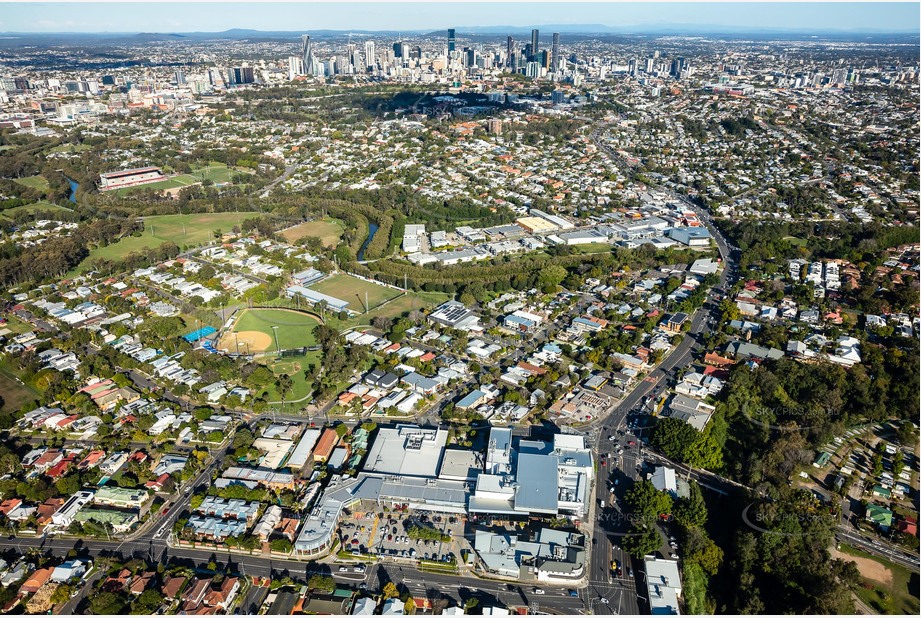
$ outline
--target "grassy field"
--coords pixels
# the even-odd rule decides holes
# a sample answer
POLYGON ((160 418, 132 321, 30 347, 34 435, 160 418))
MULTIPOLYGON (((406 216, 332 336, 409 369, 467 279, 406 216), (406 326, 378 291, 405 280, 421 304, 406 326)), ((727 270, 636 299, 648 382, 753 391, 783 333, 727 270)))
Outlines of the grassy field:
POLYGON ((22 321, 12 315, 8 315, 6 324, 0 326, 0 330, 7 329, 16 334, 22 334, 34 330, 32 325, 22 321))
POLYGON ((16 213, 23 212, 50 211, 72 212, 71 210, 47 201, 43 200, 32 204, 12 208, 5 210, 0 213, 0 216, 10 218, 16 213))
POLYGON ((310 236, 319 238, 325 246, 335 246, 338 242, 342 235, 344 230, 342 223, 339 220, 329 217, 319 220, 306 222, 285 230, 281 234, 286 241, 290 243, 305 237, 310 236))
POLYGON ((185 187, 201 182, 205 179, 209 179, 216 184, 223 184, 230 183, 234 171, 221 163, 211 163, 209 166, 193 170, 191 174, 180 174, 169 179, 158 182, 123 188, 116 191, 116 195, 125 195, 138 190, 161 190, 185 187))
MULTIPOLYGON (((310 364, 320 364, 320 351, 312 351, 301 357, 288 358, 276 361, 267 365, 277 377, 287 373, 292 379, 293 386, 286 396, 286 401, 297 401, 309 395, 312 390, 312 385, 303 374, 310 364)), ((273 383, 267 386, 268 396, 268 401, 281 401, 281 396, 273 383)))
POLYGON ((276 351, 275 342, 275 335, 281 349, 287 349, 316 345, 312 330, 320 322, 315 318, 306 314, 288 310, 276 309, 247 309, 235 322, 233 332, 257 331, 268 335, 271 339, 271 343, 266 351, 276 351))
MULTIPOLYGON (((374 317, 381 316, 393 318, 397 318, 410 311, 427 309, 439 305, 449 299, 450 295, 439 292, 410 292, 395 299, 383 306, 376 308, 365 314, 360 314, 356 316, 351 316, 345 320, 339 320, 335 314, 327 312, 326 317, 327 323, 339 331, 356 326, 369 325, 374 317)), ((294 301, 285 297, 281 297, 270 302, 270 305, 279 307, 294 308, 298 306, 294 301)))
POLYGON ((35 176, 14 179, 15 183, 32 188, 38 189, 44 191, 50 190, 49 184, 45 178, 39 175, 35 176))
POLYGON ((40 398, 40 393, 35 389, 29 385, 22 382, 18 379, 17 373, 9 364, 4 361, 0 361, 0 396, 2 396, 4 403, 2 407, 3 410, 12 411, 17 410, 24 404, 40 398))
POLYGON ((350 309, 359 312, 364 312, 400 295, 402 293, 397 290, 373 283, 345 274, 338 274, 309 287, 312 289, 348 302, 350 309), (368 307, 365 307, 366 294, 368 307))
POLYGON ((903 567, 842 543, 840 547, 840 552, 859 559, 870 560, 877 563, 892 574, 890 582, 884 582, 864 577, 863 581, 865 586, 857 590, 857 594, 863 602, 883 614, 896 615, 919 615, 919 575, 903 567))
POLYGON ((90 261, 97 258, 120 259, 131 253, 150 247, 156 247, 168 241, 174 242, 181 246, 186 245, 193 246, 202 244, 211 239, 215 230, 229 231, 233 227, 255 213, 198 213, 185 215, 161 215, 144 218, 144 233, 138 237, 127 237, 107 246, 94 249, 78 269, 82 271, 87 268, 90 261))
POLYGON ((61 153, 78 153, 84 151, 89 150, 93 147, 83 144, 62 144, 55 147, 50 152, 61 153))
POLYGON ((612 245, 605 243, 588 243, 584 244, 570 246, 574 253, 581 253, 585 254, 610 252, 612 249, 612 245))

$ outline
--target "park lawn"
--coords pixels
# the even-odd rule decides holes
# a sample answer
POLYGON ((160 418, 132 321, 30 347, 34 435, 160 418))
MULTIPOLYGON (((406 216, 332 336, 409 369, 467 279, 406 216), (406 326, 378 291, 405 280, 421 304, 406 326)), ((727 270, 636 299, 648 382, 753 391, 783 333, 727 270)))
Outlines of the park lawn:
POLYGON ((38 189, 44 191, 50 191, 50 186, 46 179, 39 175, 34 176, 14 179, 15 183, 32 188, 38 189))
POLYGON ((216 184, 223 184, 230 183, 235 172, 235 170, 222 163, 217 162, 213 162, 206 166, 192 171, 192 176, 201 179, 209 179, 216 184))
POLYGON ((174 242, 180 246, 195 246, 203 244, 212 239, 214 230, 228 231, 254 213, 194 213, 183 215, 158 215, 144 218, 144 232, 139 237, 129 236, 107 246, 93 249, 88 257, 78 268, 79 273, 86 270, 93 259, 100 258, 116 260, 123 258, 131 253, 158 246, 166 242, 174 242))
POLYGON ((840 551, 851 556, 873 560, 892 572, 892 583, 887 585, 872 579, 861 578, 867 587, 858 588, 857 595, 869 606, 882 613, 892 615, 919 615, 919 582, 918 575, 899 565, 845 544, 840 544, 840 551))
POLYGON ((595 253, 611 252, 612 248, 612 245, 605 243, 588 243, 584 244, 573 245, 570 247, 574 253, 590 254, 595 253))
POLYGON ((1 326, 0 325, 0 330, 7 329, 16 334, 22 334, 34 330, 34 327, 30 324, 21 320, 12 314, 11 314, 6 317, 7 323, 1 326))
POLYGON ((2 396, 4 402, 2 409, 9 411, 15 411, 25 404, 41 398, 41 393, 32 386, 16 379, 20 377, 17 370, 3 360, 0 364, 0 396, 2 396))
POLYGON ((45 200, 44 200, 31 204, 12 208, 2 211, 0 215, 7 218, 11 218, 15 213, 24 212, 53 211, 68 212, 73 212, 69 209, 45 200))
POLYGON ((372 310, 366 314, 361 314, 344 321, 339 321, 333 316, 328 316, 329 323, 340 330, 351 327, 363 325, 370 325, 372 320, 376 317, 382 317, 397 318, 410 311, 427 309, 441 304, 452 297, 448 294, 439 292, 410 292, 395 299, 383 306, 372 310))
POLYGON ((349 309, 363 313, 370 308, 374 308, 387 301, 401 295, 400 291, 385 286, 370 282, 345 274, 336 274, 331 277, 310 286, 313 290, 348 302, 349 309), (365 307, 366 297, 369 308, 365 307))
POLYGON ((287 242, 292 243, 304 237, 310 236, 319 238, 325 246, 332 247, 337 245, 344 231, 344 227, 339 220, 329 217, 318 220, 305 222, 281 232, 281 234, 287 242))
MULTIPOLYGON (((310 364, 320 365, 321 351, 310 351, 304 356, 281 359, 273 362, 268 365, 276 376, 287 374, 292 378, 293 385, 290 391, 286 396, 285 401, 298 401, 308 396, 312 392, 313 384, 305 378, 304 372, 310 364)), ((268 394, 267 401, 281 401, 281 397, 274 383, 266 387, 268 394)), ((299 402, 303 405, 307 402, 299 402)))
POLYGON ((266 352, 276 351, 275 342, 275 334, 282 350, 294 348, 314 346, 316 342, 313 333, 313 328, 320 322, 315 318, 307 314, 281 309, 248 309, 235 321, 234 332, 257 331, 267 334, 273 340, 266 352), (278 326, 277 333, 271 326, 278 326))
POLYGON ((782 239, 796 246, 800 247, 804 247, 808 244, 806 239, 792 236, 787 236, 782 239))
POLYGON ((84 144, 62 144, 55 147, 50 152, 61 153, 76 153, 88 150, 91 150, 91 146, 84 144))

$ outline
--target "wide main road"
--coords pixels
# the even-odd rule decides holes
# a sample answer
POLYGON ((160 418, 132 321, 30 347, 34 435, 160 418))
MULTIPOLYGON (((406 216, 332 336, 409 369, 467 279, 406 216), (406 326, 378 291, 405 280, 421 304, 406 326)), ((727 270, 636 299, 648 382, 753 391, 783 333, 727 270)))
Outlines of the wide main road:
MULTIPOLYGON (((703 352, 702 335, 720 318, 718 296, 725 292, 724 287, 736 281, 738 254, 715 225, 707 212, 683 196, 663 187, 655 187, 694 212, 713 237, 723 263, 719 284, 711 289, 703 306, 691 316, 691 330, 655 369, 617 404, 589 425, 597 434, 597 455, 606 457, 607 465, 600 466, 595 488, 592 512, 594 518, 588 591, 591 613, 601 614, 620 613, 637 614, 640 610, 639 599, 646 599, 645 580, 635 580, 643 561, 633 559, 620 548, 621 540, 631 527, 630 519, 622 510, 622 500, 627 488, 641 478, 642 442, 627 434, 624 428, 624 421, 629 412, 640 408, 645 397, 661 392, 673 371, 689 365, 695 354, 703 352), (622 575, 611 574, 611 560, 620 562, 622 575), (634 571, 634 578, 628 577, 628 566, 634 571), (629 447, 629 441, 635 442, 636 447, 629 447), (641 582, 641 590, 637 590, 637 581, 641 582)), ((615 162, 625 165, 621 157, 602 141, 597 130, 592 133, 594 143, 615 162)), ((644 602, 643 610, 648 612, 650 607, 644 602)))
POLYGON ((584 595, 572 597, 566 587, 541 584, 543 594, 536 593, 533 587, 513 585, 461 575, 423 572, 410 565, 381 564, 368 566, 364 573, 338 572, 339 565, 271 557, 243 555, 227 551, 169 547, 164 539, 112 540, 48 538, 30 538, 0 539, 0 550, 14 549, 22 555, 32 550, 62 556, 74 548, 93 557, 116 555, 126 559, 132 557, 158 562, 186 563, 190 566, 201 567, 212 561, 217 565, 217 571, 250 577, 288 577, 305 583, 312 574, 330 574, 339 584, 356 588, 365 583, 370 589, 379 589, 391 581, 406 589, 416 597, 426 597, 434 601, 440 598, 451 599, 453 605, 463 605, 470 598, 476 598, 481 607, 499 604, 510 606, 529 606, 548 613, 567 614, 584 613, 588 607, 584 595))

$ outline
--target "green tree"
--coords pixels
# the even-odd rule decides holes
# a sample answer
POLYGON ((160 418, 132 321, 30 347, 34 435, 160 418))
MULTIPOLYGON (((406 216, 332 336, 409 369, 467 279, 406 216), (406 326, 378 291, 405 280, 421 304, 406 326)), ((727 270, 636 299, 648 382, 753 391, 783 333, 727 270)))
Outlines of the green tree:
POLYGON ((284 538, 280 538, 276 539, 272 539, 270 542, 270 546, 272 550, 277 552, 284 553, 288 553, 293 549, 293 544, 288 539, 284 538))
POLYGON ((124 614, 128 604, 126 600, 122 595, 111 592, 102 592, 91 597, 89 607, 92 614, 99 615, 115 615, 124 614))
POLYGON ((892 462, 893 476, 897 478, 904 468, 904 455, 903 450, 899 449, 892 458, 892 462))
POLYGON ((664 492, 658 491, 650 481, 644 480, 634 484, 626 493, 625 500, 632 509, 634 513, 645 519, 653 520, 660 515, 671 513, 672 499, 670 495, 664 492))
POLYGON ((56 605, 66 603, 71 597, 74 590, 72 586, 66 584, 62 584, 55 589, 50 598, 51 603, 56 605))
POLYGON ((686 528, 697 527, 703 526, 706 522, 708 514, 706 504, 699 486, 695 483, 689 484, 689 494, 687 498, 681 498, 676 501, 672 513, 678 523, 686 528))
POLYGON ((395 598, 399 597, 399 592, 395 583, 393 582, 387 582, 384 587, 382 593, 384 600, 395 598))
POLYGON ((913 447, 918 443, 918 431, 912 422, 908 421, 904 421, 899 427, 897 431, 897 438, 899 443, 904 446, 913 447))
POLYGON ((308 580, 308 586, 313 590, 327 593, 331 593, 335 588, 335 579, 331 576, 327 575, 313 574, 308 580))
POLYGON ((629 534, 623 538, 622 546, 625 551, 634 557, 639 558, 652 553, 660 548, 662 540, 655 525, 634 524, 631 528, 629 534))
POLYGON ((702 528, 694 528, 689 530, 686 535, 684 547, 685 551, 685 559, 699 564, 704 571, 711 575, 715 574, 722 563, 723 557, 723 550, 713 542, 702 528))
POLYGON ((654 427, 650 439, 651 444, 668 458, 685 462, 687 454, 698 438, 699 431, 684 421, 673 418, 660 418, 654 427))
POLYGON ((558 265, 551 265, 542 269, 538 275, 538 286, 545 292, 549 293, 554 292, 566 277, 567 273, 566 269, 558 265))
POLYGON ((133 604, 131 614, 154 614, 160 607, 163 603, 165 599, 164 595, 156 588, 150 588, 143 591, 137 598, 133 604))
POLYGON ((877 477, 881 475, 883 471, 883 458, 882 454, 877 452, 873 455, 872 462, 872 476, 877 477))

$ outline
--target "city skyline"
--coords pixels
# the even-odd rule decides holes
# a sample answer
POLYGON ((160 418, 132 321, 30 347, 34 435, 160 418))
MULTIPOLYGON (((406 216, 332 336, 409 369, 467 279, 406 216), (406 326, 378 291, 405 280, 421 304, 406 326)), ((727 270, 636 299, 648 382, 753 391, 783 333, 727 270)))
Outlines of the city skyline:
POLYGON ((163 10, 173 2, 121 4, 101 3, 5 3, 0 23, 0 32, 21 33, 217 32, 242 28, 265 31, 365 30, 370 31, 428 31, 451 27, 461 32, 467 29, 550 27, 557 26, 601 26, 618 31, 654 31, 661 28, 686 29, 696 32, 707 30, 849 32, 917 32, 921 11, 918 3, 900 2, 725 3, 721 2, 583 3, 529 3, 527 12, 523 11, 521 2, 481 3, 422 3, 349 3, 351 9, 343 12, 339 3, 269 3, 227 2, 183 3, 181 11, 163 10), (233 11, 217 11, 222 6, 232 5, 233 11))

